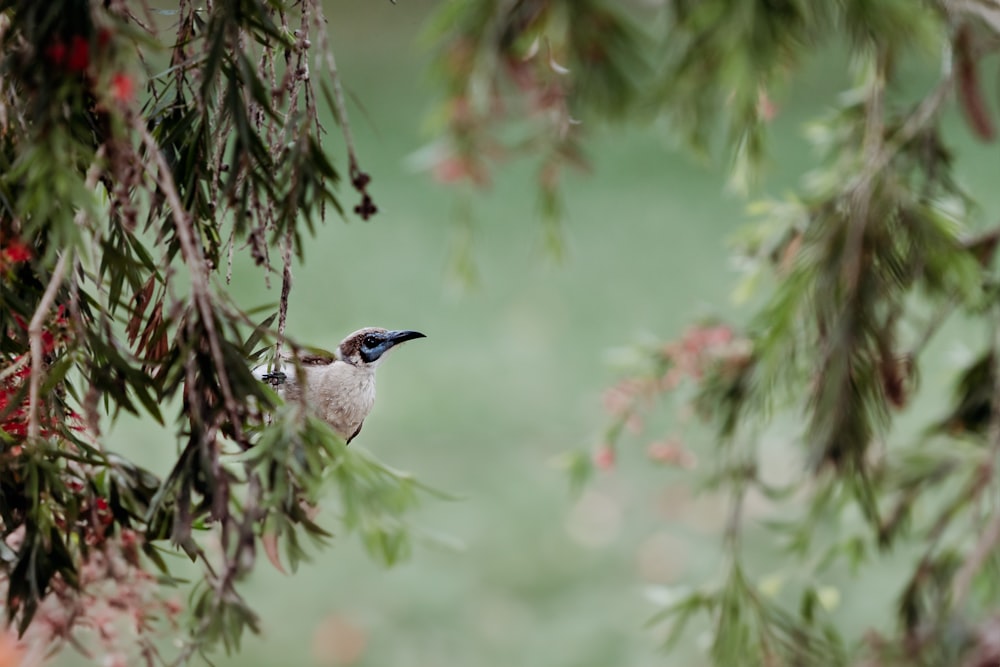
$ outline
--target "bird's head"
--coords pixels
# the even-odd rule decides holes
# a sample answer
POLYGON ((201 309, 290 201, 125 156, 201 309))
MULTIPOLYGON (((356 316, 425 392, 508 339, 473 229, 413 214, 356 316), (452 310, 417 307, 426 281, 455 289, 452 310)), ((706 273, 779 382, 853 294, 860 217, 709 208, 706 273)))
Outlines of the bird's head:
POLYGON ((374 368, 379 364, 389 350, 406 341, 426 337, 421 332, 406 330, 388 330, 380 328, 369 327, 361 329, 350 334, 340 343, 336 354, 340 360, 353 365, 374 368))

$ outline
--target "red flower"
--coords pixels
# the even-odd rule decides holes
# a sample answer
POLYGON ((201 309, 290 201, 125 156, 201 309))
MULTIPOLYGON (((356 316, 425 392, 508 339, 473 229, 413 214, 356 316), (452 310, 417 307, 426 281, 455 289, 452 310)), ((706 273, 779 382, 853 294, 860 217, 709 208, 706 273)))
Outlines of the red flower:
POLYGON ((67 69, 71 71, 78 72, 85 70, 89 64, 89 43, 86 39, 79 35, 75 35, 71 38, 66 65, 67 69))
POLYGON ((110 88, 112 96, 121 103, 128 103, 132 101, 135 87, 133 79, 129 75, 119 72, 112 76, 110 84, 110 88))
POLYGON ((3 258, 8 261, 14 263, 18 263, 28 261, 32 256, 32 249, 19 240, 14 240, 7 244, 3 249, 3 258))
MULTIPOLYGON (((64 330, 67 323, 65 311, 65 304, 61 304, 57 310, 54 320, 53 325, 42 331, 42 340, 43 352, 47 354, 53 351, 57 345, 61 344, 65 334, 64 330)), ((29 327, 28 323, 18 314, 14 314, 13 318, 18 325, 27 332, 29 327)))
POLYGON ((53 64, 57 66, 62 66, 66 60, 67 46, 61 41, 57 40, 50 45, 45 51, 46 55, 53 64))
POLYGON ((105 526, 110 524, 113 520, 113 514, 110 509, 108 501, 102 497, 97 497, 94 504, 98 521, 105 526))

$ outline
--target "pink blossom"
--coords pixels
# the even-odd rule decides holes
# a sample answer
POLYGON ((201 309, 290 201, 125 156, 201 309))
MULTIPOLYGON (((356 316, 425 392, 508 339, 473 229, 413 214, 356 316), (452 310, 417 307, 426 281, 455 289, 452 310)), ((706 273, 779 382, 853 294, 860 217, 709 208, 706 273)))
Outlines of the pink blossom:
POLYGON ((593 458, 594 465, 600 469, 605 470, 609 470, 613 468, 615 464, 616 455, 613 447, 609 445, 603 445, 595 451, 593 458))
POLYGON ((673 437, 665 440, 650 443, 647 449, 647 455, 649 459, 655 462, 682 468, 692 468, 696 465, 696 460, 694 456, 683 444, 678 438, 673 437))

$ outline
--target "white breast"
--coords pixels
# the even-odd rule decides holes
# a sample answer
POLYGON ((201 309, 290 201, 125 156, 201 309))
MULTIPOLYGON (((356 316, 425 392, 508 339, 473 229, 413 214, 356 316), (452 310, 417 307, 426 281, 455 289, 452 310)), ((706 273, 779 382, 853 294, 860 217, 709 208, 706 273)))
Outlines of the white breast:
MULTIPOLYGON (((372 409, 375 398, 375 386, 374 367, 360 367, 338 360, 326 365, 303 366, 306 384, 305 399, 316 415, 325 421, 344 439, 350 438, 359 428, 372 409)), ((297 370, 293 363, 285 363, 277 370, 285 374, 285 381, 273 388, 287 401, 300 400, 301 394, 297 379, 297 370)), ((253 375, 262 381, 268 371, 266 364, 253 369, 253 375)))
POLYGON ((328 366, 306 367, 308 387, 306 400, 326 422, 345 439, 351 437, 358 429, 373 407, 375 398, 375 377, 373 368, 359 367, 337 360, 328 366))

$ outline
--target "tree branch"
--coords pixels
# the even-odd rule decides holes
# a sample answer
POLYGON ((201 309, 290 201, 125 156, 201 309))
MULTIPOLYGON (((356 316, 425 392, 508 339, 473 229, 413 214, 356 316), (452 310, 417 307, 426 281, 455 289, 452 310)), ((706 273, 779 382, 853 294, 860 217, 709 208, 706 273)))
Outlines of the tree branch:
POLYGON ((285 236, 282 251, 283 271, 281 292, 279 306, 279 313, 276 345, 280 354, 280 348, 284 340, 288 307, 288 301, 292 284, 292 271, 291 266, 292 256, 292 231, 291 228, 285 236))
POLYGON ((350 126, 342 86, 340 81, 339 72, 333 52, 329 45, 326 30, 319 30, 322 49, 325 56, 327 68, 330 74, 334 103, 334 111, 343 136, 348 154, 350 172, 352 178, 359 168, 356 150, 352 132, 350 126))
POLYGON ((169 167, 158 144, 145 125, 139 122, 133 122, 133 128, 141 137, 147 151, 157 168, 155 174, 146 161, 143 165, 162 191, 169 205, 183 256, 191 278, 192 297, 204 325, 227 412, 237 440, 242 439, 242 427, 236 401, 234 397, 225 366, 218 334, 215 324, 208 279, 209 269, 197 246, 189 218, 180 199, 169 167))
POLYGON ((43 370, 42 366, 44 353, 42 335, 44 331, 43 325, 55 299, 56 293, 64 280, 68 259, 72 253, 68 250, 61 254, 41 300, 33 315, 28 328, 31 357, 31 371, 29 383, 29 414, 28 433, 29 441, 35 440, 40 436, 39 411, 39 397, 43 370))
POLYGON ((377 209, 367 189, 371 179, 370 175, 361 170, 349 121, 345 99, 335 58, 332 49, 329 44, 329 36, 321 22, 317 29, 321 47, 331 79, 333 98, 333 110, 342 133, 348 155, 349 175, 352 186, 362 197, 361 203, 355 206, 354 210, 361 218, 366 220, 376 213, 377 209))
MULTIPOLYGON (((42 367, 44 351, 42 337, 45 320, 54 301, 57 291, 64 281, 69 257, 75 253, 68 249, 60 255, 42 298, 29 323, 28 330, 31 358, 31 371, 29 383, 29 412, 28 435, 30 440, 35 440, 40 434, 40 426, 38 417, 42 376, 42 367)), ((87 171, 84 186, 88 192, 94 189, 103 170, 100 163, 107 153, 102 143, 95 152, 93 161, 87 171)), ((87 207, 81 206, 74 216, 74 223, 78 226, 83 226, 87 216, 87 207)))
POLYGON ((864 234, 867 227, 874 180, 881 169, 882 157, 885 153, 884 128, 884 97, 886 81, 887 54, 879 50, 875 57, 874 72, 868 97, 865 103, 865 127, 862 150, 863 168, 850 192, 851 208, 848 233, 846 241, 844 273, 850 293, 854 293, 861 275, 864 234))

